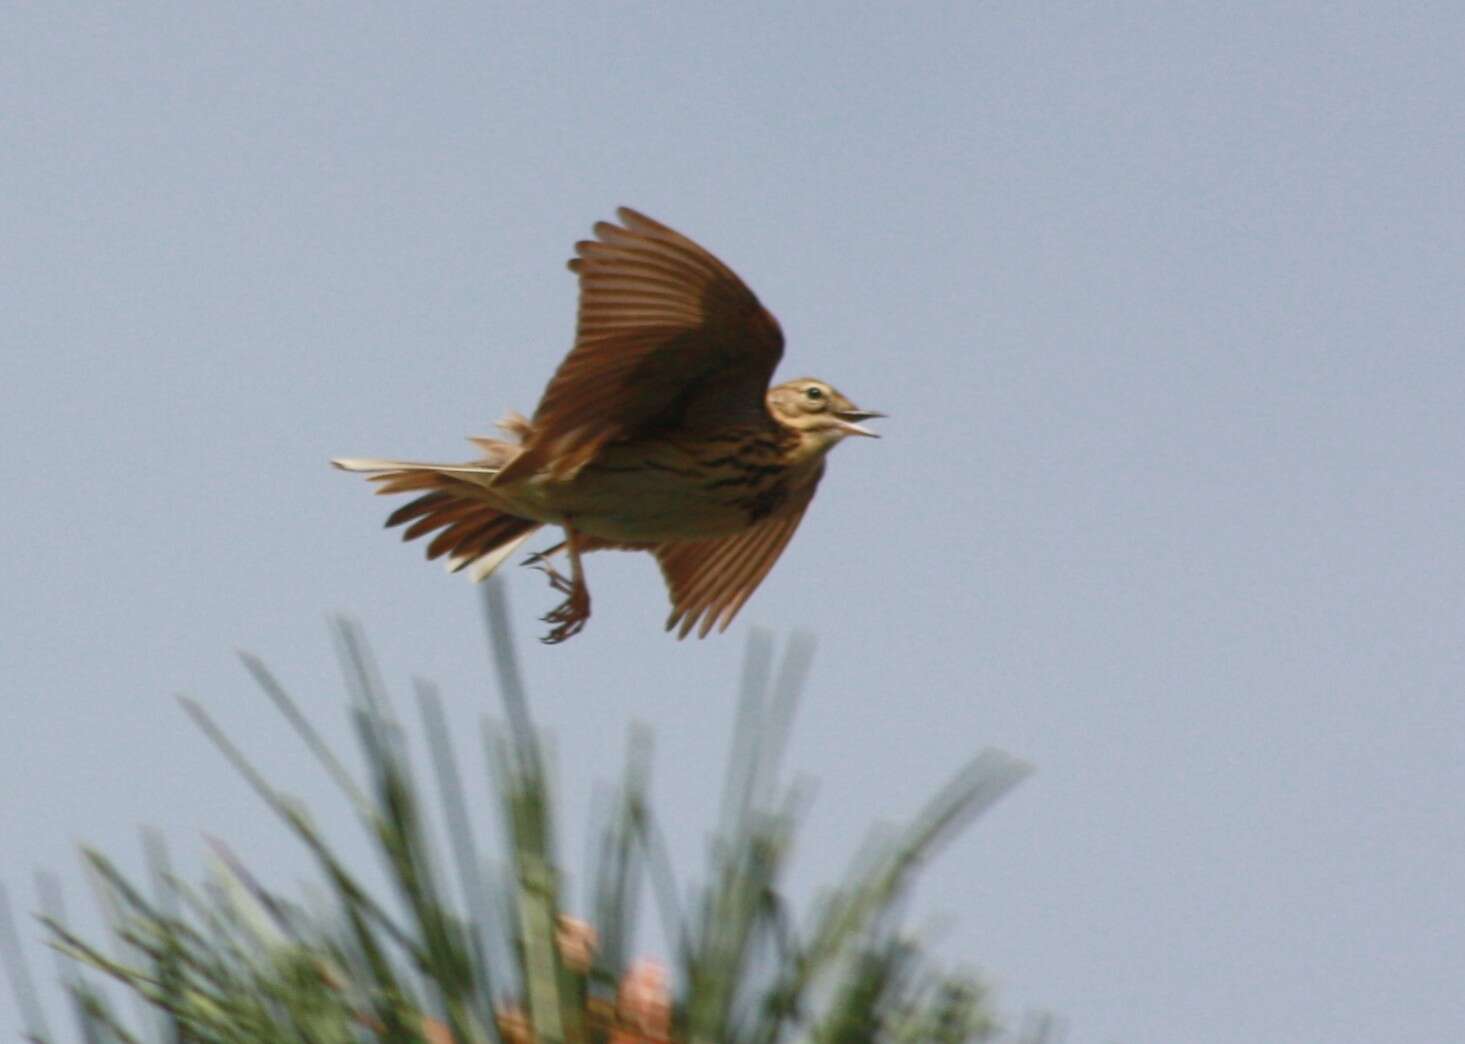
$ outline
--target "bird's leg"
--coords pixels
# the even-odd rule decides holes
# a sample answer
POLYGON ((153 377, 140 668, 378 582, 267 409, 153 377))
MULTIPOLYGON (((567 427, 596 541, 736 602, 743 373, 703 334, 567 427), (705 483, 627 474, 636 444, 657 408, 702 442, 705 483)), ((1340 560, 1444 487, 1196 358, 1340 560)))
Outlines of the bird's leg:
POLYGON ((565 581, 561 575, 546 566, 551 578, 551 584, 568 595, 566 600, 543 618, 544 622, 553 624, 551 631, 540 640, 548 644, 558 644, 580 632, 590 616, 590 597, 584 579, 581 561, 581 537, 567 520, 564 526, 566 537, 564 547, 570 560, 571 574, 567 590, 561 586, 565 581))
POLYGON ((556 570, 551 562, 549 557, 566 549, 567 541, 562 542, 541 552, 536 552, 527 557, 522 564, 540 571, 544 573, 552 589, 567 595, 571 593, 573 589, 571 581, 556 570))

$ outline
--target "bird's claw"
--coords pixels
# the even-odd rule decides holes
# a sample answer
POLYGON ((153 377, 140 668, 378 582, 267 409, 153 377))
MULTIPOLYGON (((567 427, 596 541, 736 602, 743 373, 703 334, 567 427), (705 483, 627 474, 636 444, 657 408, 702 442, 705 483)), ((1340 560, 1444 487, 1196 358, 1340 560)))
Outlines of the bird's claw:
POLYGON ((548 634, 542 637, 541 641, 546 644, 558 644, 579 633, 584 627, 590 616, 590 602, 588 594, 583 588, 571 588, 567 599, 558 607, 542 617, 542 621, 554 625, 548 634))

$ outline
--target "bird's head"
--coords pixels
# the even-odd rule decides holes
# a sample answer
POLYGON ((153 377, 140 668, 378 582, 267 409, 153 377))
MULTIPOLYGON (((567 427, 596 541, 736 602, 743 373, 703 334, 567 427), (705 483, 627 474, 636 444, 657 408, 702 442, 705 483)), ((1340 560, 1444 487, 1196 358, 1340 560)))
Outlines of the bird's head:
POLYGON ((779 423, 798 432, 806 444, 820 452, 825 452, 848 435, 879 437, 877 433, 862 426, 857 422, 869 419, 883 417, 882 413, 860 408, 826 382, 812 378, 801 378, 778 385, 768 391, 767 400, 769 411, 779 423))

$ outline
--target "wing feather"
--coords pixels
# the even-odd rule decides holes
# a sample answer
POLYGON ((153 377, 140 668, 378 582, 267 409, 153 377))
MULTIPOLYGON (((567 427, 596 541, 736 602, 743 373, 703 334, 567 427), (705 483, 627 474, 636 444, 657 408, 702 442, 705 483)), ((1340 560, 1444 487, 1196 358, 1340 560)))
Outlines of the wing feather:
POLYGON ((665 627, 676 631, 679 639, 695 630, 703 638, 715 628, 724 631, 775 564, 796 531, 814 493, 817 481, 808 485, 801 498, 784 511, 770 517, 733 536, 710 540, 669 542, 652 549, 660 565, 673 606, 665 627))
POLYGON ((668 428, 717 430, 734 424, 771 423, 763 398, 782 352, 783 340, 778 323, 730 268, 689 238, 635 211, 623 207, 617 212, 621 225, 601 221, 594 226, 595 239, 579 242, 569 266, 579 277, 581 291, 575 344, 548 384, 519 458, 508 465, 496 481, 505 482, 551 465, 558 475, 571 474, 610 442, 668 428))

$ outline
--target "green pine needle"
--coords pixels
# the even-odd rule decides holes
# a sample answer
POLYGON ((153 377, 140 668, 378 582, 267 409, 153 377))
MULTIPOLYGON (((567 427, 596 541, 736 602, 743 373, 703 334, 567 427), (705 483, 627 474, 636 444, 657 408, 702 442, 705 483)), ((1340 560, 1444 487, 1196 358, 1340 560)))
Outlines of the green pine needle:
MULTIPOLYGON (((146 836, 151 898, 98 852, 84 854, 108 917, 108 946, 92 945, 66 926, 55 898, 43 923, 68 965, 63 977, 83 1040, 233 1042, 390 1040, 506 1044, 604 1044, 615 1026, 628 1033, 638 1013, 618 1003, 617 991, 633 965, 643 895, 649 895, 675 951, 668 1011, 670 1039, 691 1044, 956 1044, 991 1040, 997 1031, 986 993, 973 977, 936 974, 912 940, 896 932, 896 914, 918 870, 942 845, 1029 774, 1028 766, 996 750, 979 753, 904 829, 874 833, 842 884, 827 890, 801 926, 781 894, 808 790, 783 781, 781 763, 798 700, 812 663, 813 639, 795 634, 776 667, 771 637, 756 631, 749 647, 723 802, 705 882, 686 909, 649 801, 651 736, 633 728, 623 779, 596 826, 588 908, 599 940, 588 958, 565 940, 581 929, 566 919, 546 757, 514 655, 501 588, 489 583, 486 618, 508 729, 488 731, 488 768, 505 829, 507 883, 488 871, 462 781, 441 700, 425 682, 416 691, 450 863, 437 858, 426 789, 415 770, 380 673, 356 624, 337 619, 334 628, 366 779, 354 778, 260 659, 242 653, 245 667, 356 810, 397 894, 391 902, 373 898, 297 802, 275 790, 192 699, 183 708, 314 857, 326 890, 311 910, 274 892, 217 841, 210 879, 199 889, 173 878, 160 839, 146 836), (142 1020, 122 1019, 84 969, 120 983, 153 1014, 142 1020)), ((0 950, 30 1040, 55 1041, 41 1010, 0 892, 0 950)))

